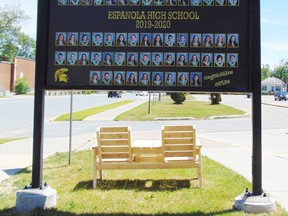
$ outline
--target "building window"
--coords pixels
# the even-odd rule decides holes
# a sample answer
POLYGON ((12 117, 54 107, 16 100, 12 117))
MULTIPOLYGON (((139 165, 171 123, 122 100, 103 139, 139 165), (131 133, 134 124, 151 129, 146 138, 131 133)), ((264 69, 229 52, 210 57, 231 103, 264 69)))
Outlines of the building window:
POLYGON ((281 91, 281 86, 276 86, 276 92, 281 91))
POLYGON ((262 91, 265 92, 267 91, 267 86, 262 86, 262 91))

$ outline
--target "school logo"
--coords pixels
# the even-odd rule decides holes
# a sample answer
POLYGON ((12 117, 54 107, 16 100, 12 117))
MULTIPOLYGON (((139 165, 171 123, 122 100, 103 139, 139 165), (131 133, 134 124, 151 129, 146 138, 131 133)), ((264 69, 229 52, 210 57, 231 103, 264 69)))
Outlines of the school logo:
POLYGON ((67 68, 61 68, 57 70, 54 74, 55 82, 57 82, 68 83, 69 79, 69 78, 66 73, 67 73, 69 69, 67 68))

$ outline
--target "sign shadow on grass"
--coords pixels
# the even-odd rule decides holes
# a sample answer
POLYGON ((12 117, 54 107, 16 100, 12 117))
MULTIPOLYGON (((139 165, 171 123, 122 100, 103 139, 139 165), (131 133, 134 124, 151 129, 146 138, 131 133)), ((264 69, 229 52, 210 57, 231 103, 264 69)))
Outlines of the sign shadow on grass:
MULTIPOLYGON (((124 189, 126 190, 149 191, 170 190, 170 191, 177 190, 185 188, 198 188, 197 182, 196 180, 194 185, 194 182, 190 179, 185 179, 177 180, 179 179, 157 180, 150 179, 140 180, 123 179, 119 180, 111 179, 106 179, 104 180, 97 180, 97 188, 95 189, 104 190, 124 189)), ((92 189, 92 181, 83 181, 81 182, 80 182, 75 186, 74 191, 86 189, 92 189)))

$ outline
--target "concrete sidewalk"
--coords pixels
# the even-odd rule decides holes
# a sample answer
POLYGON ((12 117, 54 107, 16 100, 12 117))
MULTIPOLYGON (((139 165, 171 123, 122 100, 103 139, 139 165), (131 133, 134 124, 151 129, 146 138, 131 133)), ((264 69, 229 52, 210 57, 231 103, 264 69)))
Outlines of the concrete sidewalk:
MULTIPOLYGON (((31 166, 32 162, 33 138, 28 138, 30 139, 26 139, 14 141, 0 145, 0 182, 8 178, 26 167, 31 166)), ((56 138, 44 138, 44 144, 43 155, 44 159, 55 153, 55 149, 57 149, 56 152, 69 152, 69 137, 58 137, 56 138)), ((91 134, 85 134, 78 136, 72 136, 72 145, 73 151, 80 149, 88 149, 95 144, 95 133, 91 134)), ((68 164, 68 157, 67 162, 68 164)))
POLYGON ((102 112, 101 113, 90 116, 84 119, 84 121, 111 121, 116 117, 122 113, 123 113, 140 105, 148 101, 144 100, 140 100, 142 101, 137 101, 118 107, 102 112))

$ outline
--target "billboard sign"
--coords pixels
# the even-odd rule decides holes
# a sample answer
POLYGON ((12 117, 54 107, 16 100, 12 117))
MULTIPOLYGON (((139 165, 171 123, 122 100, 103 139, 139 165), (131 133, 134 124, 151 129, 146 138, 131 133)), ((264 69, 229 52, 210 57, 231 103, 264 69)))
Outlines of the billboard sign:
POLYGON ((249 10, 250 6, 248 0, 93 0, 55 0, 49 2, 49 19, 47 69, 45 79, 45 89, 90 89, 115 90, 202 91, 218 92, 222 91, 243 92, 251 92, 251 68, 249 63, 252 52, 249 45, 249 10))

